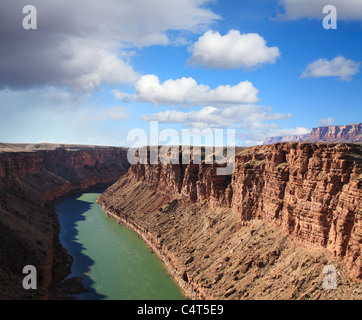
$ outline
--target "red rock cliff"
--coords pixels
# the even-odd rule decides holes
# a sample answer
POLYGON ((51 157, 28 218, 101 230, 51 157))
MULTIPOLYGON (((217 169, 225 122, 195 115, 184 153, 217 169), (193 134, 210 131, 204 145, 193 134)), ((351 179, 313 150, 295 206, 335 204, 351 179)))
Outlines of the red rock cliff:
POLYGON ((282 227, 285 231, 306 243, 328 248, 336 256, 344 260, 351 271, 353 277, 362 278, 362 259, 361 255, 362 231, 362 147, 357 145, 331 144, 287 143, 252 148, 238 155, 236 161, 236 165, 231 184, 233 195, 231 203, 232 208, 240 214, 241 221, 259 218, 282 227))
POLYGON ((216 166, 203 164, 177 165, 145 165, 139 164, 131 166, 128 175, 134 181, 142 180, 151 188, 162 194, 168 199, 177 198, 181 201, 207 205, 212 208, 229 207, 238 214, 241 221, 260 219, 283 229, 287 233, 305 245, 326 248, 346 264, 353 277, 362 279, 362 259, 361 255, 362 239, 362 204, 361 200, 362 166, 362 146, 350 144, 306 143, 286 143, 267 146, 260 146, 247 149, 236 155, 234 173, 230 176, 216 176, 216 166))
POLYGON ((59 224, 53 208, 50 204, 51 201, 74 192, 89 190, 91 188, 110 185, 126 172, 129 166, 127 159, 127 150, 123 148, 82 146, 36 145, 13 145, 1 144, 0 149, 0 276, 1 289, 0 297, 5 298, 25 299, 30 298, 49 298, 49 290, 67 276, 70 271, 71 259, 59 242, 59 224), (35 291, 22 289, 22 268, 26 265, 33 265, 37 267, 39 289, 35 291))

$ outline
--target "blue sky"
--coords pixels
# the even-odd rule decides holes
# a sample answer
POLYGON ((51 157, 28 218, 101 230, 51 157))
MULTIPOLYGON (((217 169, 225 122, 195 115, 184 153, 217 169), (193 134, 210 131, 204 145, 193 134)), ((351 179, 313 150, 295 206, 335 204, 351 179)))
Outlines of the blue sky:
POLYGON ((0 142, 45 142, 114 145, 130 145, 126 135, 133 129, 149 130, 149 121, 159 121, 159 129, 168 128, 178 131, 187 128, 236 129, 237 144, 245 146, 261 144, 267 136, 308 133, 315 126, 362 122, 362 78, 362 5, 353 0, 244 0, 234 1, 175 0, 171 1, 149 0, 122 1, 118 0, 53 0, 14 1, 4 0, 5 5, 0 12, 0 107, 2 115, 0 119, 0 142), (37 30, 24 30, 22 8, 30 2, 37 10, 37 30), (329 3, 337 8, 337 29, 324 30, 322 9, 329 3))

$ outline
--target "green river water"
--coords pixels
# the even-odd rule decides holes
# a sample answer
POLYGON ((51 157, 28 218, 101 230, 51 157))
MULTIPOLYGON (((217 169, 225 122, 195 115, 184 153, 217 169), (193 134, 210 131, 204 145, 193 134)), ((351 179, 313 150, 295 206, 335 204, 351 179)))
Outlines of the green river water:
POLYGON ((100 206, 96 204, 96 200, 102 191, 69 197, 57 204, 56 208, 61 226, 60 240, 63 245, 74 258, 71 277, 80 276, 85 279, 83 283, 89 292, 75 296, 79 299, 100 299, 123 300, 178 300, 185 299, 175 281, 169 276, 160 260, 143 242, 134 232, 112 220, 105 214, 100 206))

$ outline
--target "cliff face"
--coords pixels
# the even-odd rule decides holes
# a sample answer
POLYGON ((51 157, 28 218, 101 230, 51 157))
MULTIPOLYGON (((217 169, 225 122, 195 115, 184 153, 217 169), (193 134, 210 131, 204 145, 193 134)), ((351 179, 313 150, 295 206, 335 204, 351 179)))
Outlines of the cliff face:
POLYGON ((257 147, 238 155, 231 185, 233 192, 231 207, 240 214, 241 220, 248 220, 258 218, 280 226, 285 232, 294 236, 305 243, 328 248, 335 256, 344 260, 353 277, 362 278, 362 259, 361 255, 362 229, 362 153, 361 146, 321 144, 292 143, 274 145, 267 147, 257 147))
POLYGON ((339 143, 337 142, 362 143, 362 123, 358 123, 360 124, 355 124, 335 126, 329 126, 323 127, 313 128, 311 133, 303 135, 288 136, 270 137, 265 140, 264 145, 275 144, 273 143, 290 142, 324 142, 339 143))
MULTIPOLYGON (((292 245, 271 249, 272 244, 255 238, 260 245, 260 249, 250 247, 247 251, 248 255, 235 251, 239 244, 240 232, 249 233, 243 229, 260 221, 265 234, 270 234, 279 229, 290 239, 294 239, 311 253, 318 249, 329 253, 334 264, 341 262, 353 278, 362 278, 362 207, 361 203, 362 163, 362 149, 360 145, 340 144, 287 143, 249 148, 238 153, 235 160, 235 169, 232 176, 216 176, 215 165, 196 164, 184 165, 132 165, 128 173, 110 188, 99 198, 99 202, 111 216, 116 217, 156 239, 152 243, 167 263, 173 265, 172 273, 177 273, 184 281, 184 287, 193 287, 192 292, 198 297, 222 298, 227 285, 236 290, 226 297, 241 297, 248 283, 238 289, 233 278, 212 287, 206 273, 222 272, 222 268, 208 262, 201 256, 208 247, 221 248, 229 252, 233 242, 235 247, 226 259, 244 259, 239 265, 249 271, 248 262, 246 258, 254 255, 256 260, 265 255, 265 261, 259 265, 267 265, 273 261, 272 256, 279 261, 279 269, 288 274, 292 273, 280 258, 282 250, 294 250, 294 256, 299 249, 290 249, 292 245), (198 254, 189 254, 197 250, 198 254)), ((300 261, 301 266, 309 263, 300 261)), ((237 261, 232 261, 233 269, 237 261)), ((260 267, 253 271, 259 273, 260 267)), ((305 275, 306 270, 300 272, 305 275)))
POLYGON ((75 146, 71 148, 63 146, 53 149, 34 149, 26 150, 25 147, 14 152, 0 152, 0 177, 2 185, 9 185, 16 179, 25 182, 24 187, 31 186, 32 194, 36 193, 36 197, 41 199, 43 203, 50 201, 65 193, 80 189, 85 189, 96 184, 101 185, 107 185, 117 180, 119 176, 128 170, 129 165, 127 159, 127 150, 123 148, 75 146))
POLYGON ((97 187, 109 186, 128 170, 127 152, 124 148, 80 146, 28 145, 12 145, 0 144, 0 185, 0 278, 1 288, 0 297, 5 299, 42 298, 51 298, 50 290, 69 274, 72 261, 59 241, 59 235, 60 227, 51 202, 55 200, 75 192, 88 190, 97 187), (23 275, 22 270, 25 265, 35 265, 38 273, 38 290, 24 290, 22 286, 23 275))

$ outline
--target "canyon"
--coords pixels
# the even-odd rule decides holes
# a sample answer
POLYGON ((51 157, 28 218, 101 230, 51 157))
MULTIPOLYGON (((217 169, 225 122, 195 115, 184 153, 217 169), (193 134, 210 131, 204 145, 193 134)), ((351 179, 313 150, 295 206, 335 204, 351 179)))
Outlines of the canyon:
POLYGON ((295 142, 246 148, 236 154, 234 173, 230 176, 216 176, 216 164, 200 164, 176 165, 158 163, 152 165, 136 164, 131 166, 129 171, 99 197, 98 202, 109 216, 133 229, 158 255, 188 297, 194 299, 361 299, 362 262, 361 258, 362 228, 361 186, 362 178, 362 147, 358 144, 301 143, 295 142), (339 276, 337 290, 326 290, 322 289, 323 269, 327 265, 335 265, 339 276))
POLYGON ((79 279, 71 279, 63 281, 71 272, 72 258, 63 247, 59 240, 60 227, 54 207, 54 202, 74 193, 90 190, 96 188, 109 186, 128 170, 127 149, 122 148, 48 144, 0 144, 0 267, 1 299, 63 299, 71 292, 84 289, 79 279), (25 265, 37 266, 38 290, 23 290, 22 281, 25 276, 22 272, 25 265))
POLYGON ((60 227, 54 207, 55 202, 71 194, 91 190, 98 187, 109 187, 96 201, 111 218, 135 231, 163 262, 170 275, 174 278, 188 298, 195 299, 362 299, 362 227, 361 187, 362 177, 362 144, 291 142, 237 149, 233 175, 217 176, 216 171, 220 164, 193 163, 187 164, 128 164, 126 148, 40 144, 34 145, 0 144, 0 267, 1 299, 66 299, 72 293, 84 291, 80 279, 65 279, 71 272, 72 258, 62 246, 59 240, 60 227), (26 265, 38 266, 38 290, 24 290, 22 268, 26 265), (325 265, 333 265, 338 273, 338 286, 336 290, 325 290, 322 285, 325 265))
POLYGON ((264 145, 267 145, 275 143, 288 142, 324 142, 339 143, 343 142, 356 143, 362 143, 362 123, 358 123, 356 124, 342 125, 332 126, 318 127, 312 129, 311 133, 300 135, 270 137, 265 140, 264 145))

